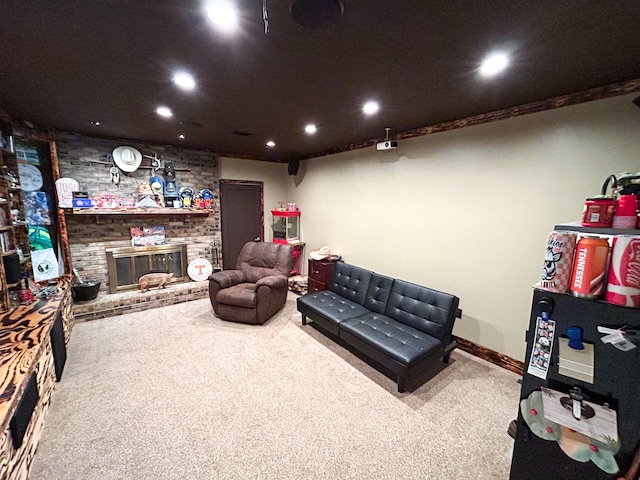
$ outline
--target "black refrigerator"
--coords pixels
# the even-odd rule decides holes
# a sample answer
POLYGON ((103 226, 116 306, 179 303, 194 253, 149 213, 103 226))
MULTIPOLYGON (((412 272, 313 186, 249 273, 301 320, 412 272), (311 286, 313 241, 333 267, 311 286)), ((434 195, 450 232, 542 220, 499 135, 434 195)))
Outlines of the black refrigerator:
MULTIPOLYGON (((600 340, 606 335, 598 331, 598 326, 614 329, 622 328, 631 331, 640 329, 640 310, 613 305, 603 301, 578 298, 568 294, 553 293, 534 288, 529 326, 526 335, 527 347, 520 399, 520 403, 538 389, 549 389, 569 396, 575 387, 591 402, 613 409, 617 415, 618 450, 614 457, 620 469, 618 474, 606 473, 592 461, 581 462, 573 459, 563 451, 557 441, 543 439, 533 433, 519 405, 513 454, 510 475, 510 480, 586 480, 615 479, 627 472, 640 445, 640 347, 624 351, 600 340), (593 364, 590 381, 584 381, 565 375, 566 369, 561 368, 559 355, 562 339, 568 338, 567 332, 573 327, 581 328, 584 345, 591 345, 593 364), (555 338, 552 344, 546 378, 528 372, 530 363, 535 356, 540 337, 538 330, 541 318, 546 316, 555 322, 554 327, 555 338)), ((529 411, 529 404, 525 404, 525 416, 529 411)))

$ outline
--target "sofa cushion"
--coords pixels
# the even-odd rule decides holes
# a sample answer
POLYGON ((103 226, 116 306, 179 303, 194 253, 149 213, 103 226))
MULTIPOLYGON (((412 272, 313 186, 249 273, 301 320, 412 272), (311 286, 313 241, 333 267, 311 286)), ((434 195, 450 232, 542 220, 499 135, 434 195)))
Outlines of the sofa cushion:
POLYGON ((359 304, 341 297, 330 290, 323 291, 307 294, 297 299, 298 310, 309 315, 313 312, 334 323, 339 324, 346 319, 356 317, 367 312, 366 308, 359 304))
POLYGON ((419 330, 440 340, 445 343, 449 342, 459 300, 456 296, 438 291, 400 280, 395 280, 391 291, 385 312, 386 316, 419 330))
POLYGON ((380 314, 372 312, 344 321, 340 324, 340 336, 347 341, 350 340, 342 334, 346 332, 367 343, 381 352, 406 365, 413 364, 435 352, 443 349, 443 343, 431 336, 402 323, 380 314))
POLYGON ((390 293, 394 280, 393 278, 381 275, 376 273, 372 273, 370 282, 365 299, 364 306, 369 310, 376 313, 384 314, 390 293))
POLYGON ((334 271, 329 287, 329 290, 353 302, 364 305, 365 298, 367 293, 371 278, 372 272, 363 268, 347 264, 343 262, 337 262, 334 271))

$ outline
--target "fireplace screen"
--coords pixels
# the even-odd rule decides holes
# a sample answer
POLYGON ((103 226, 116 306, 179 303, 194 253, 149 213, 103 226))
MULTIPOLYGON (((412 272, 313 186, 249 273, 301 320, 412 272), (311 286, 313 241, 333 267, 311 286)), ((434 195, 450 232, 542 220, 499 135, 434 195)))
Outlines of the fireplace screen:
POLYGON ((155 246, 111 248, 106 250, 109 275, 109 289, 110 293, 137 288, 139 278, 143 275, 154 272, 173 273, 176 282, 182 282, 187 280, 186 252, 187 244, 168 244, 155 246))

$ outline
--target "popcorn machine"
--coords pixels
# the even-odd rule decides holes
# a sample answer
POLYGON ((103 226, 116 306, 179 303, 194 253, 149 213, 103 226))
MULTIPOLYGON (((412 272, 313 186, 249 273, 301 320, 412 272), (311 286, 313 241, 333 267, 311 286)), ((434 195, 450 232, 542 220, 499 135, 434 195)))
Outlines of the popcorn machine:
POLYGON ((300 241, 300 211, 296 210, 278 210, 271 210, 273 220, 272 225, 273 237, 272 241, 276 243, 292 245, 292 265, 290 275, 296 275, 300 274, 300 260, 304 243, 300 241))
POLYGON ((294 244, 299 242, 299 229, 300 211, 272 210, 273 220, 272 226, 274 243, 288 244, 294 244))

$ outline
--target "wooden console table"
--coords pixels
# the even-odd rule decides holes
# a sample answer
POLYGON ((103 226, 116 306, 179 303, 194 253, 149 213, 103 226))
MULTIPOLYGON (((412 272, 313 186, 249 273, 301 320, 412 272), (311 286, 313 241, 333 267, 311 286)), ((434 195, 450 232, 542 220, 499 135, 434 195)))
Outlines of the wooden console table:
POLYGON ((36 301, 30 305, 18 307, 0 315, 0 480, 27 479, 42 430, 56 380, 60 378, 66 357, 66 345, 69 340, 73 323, 70 277, 62 277, 56 286, 62 290, 58 295, 36 301))

